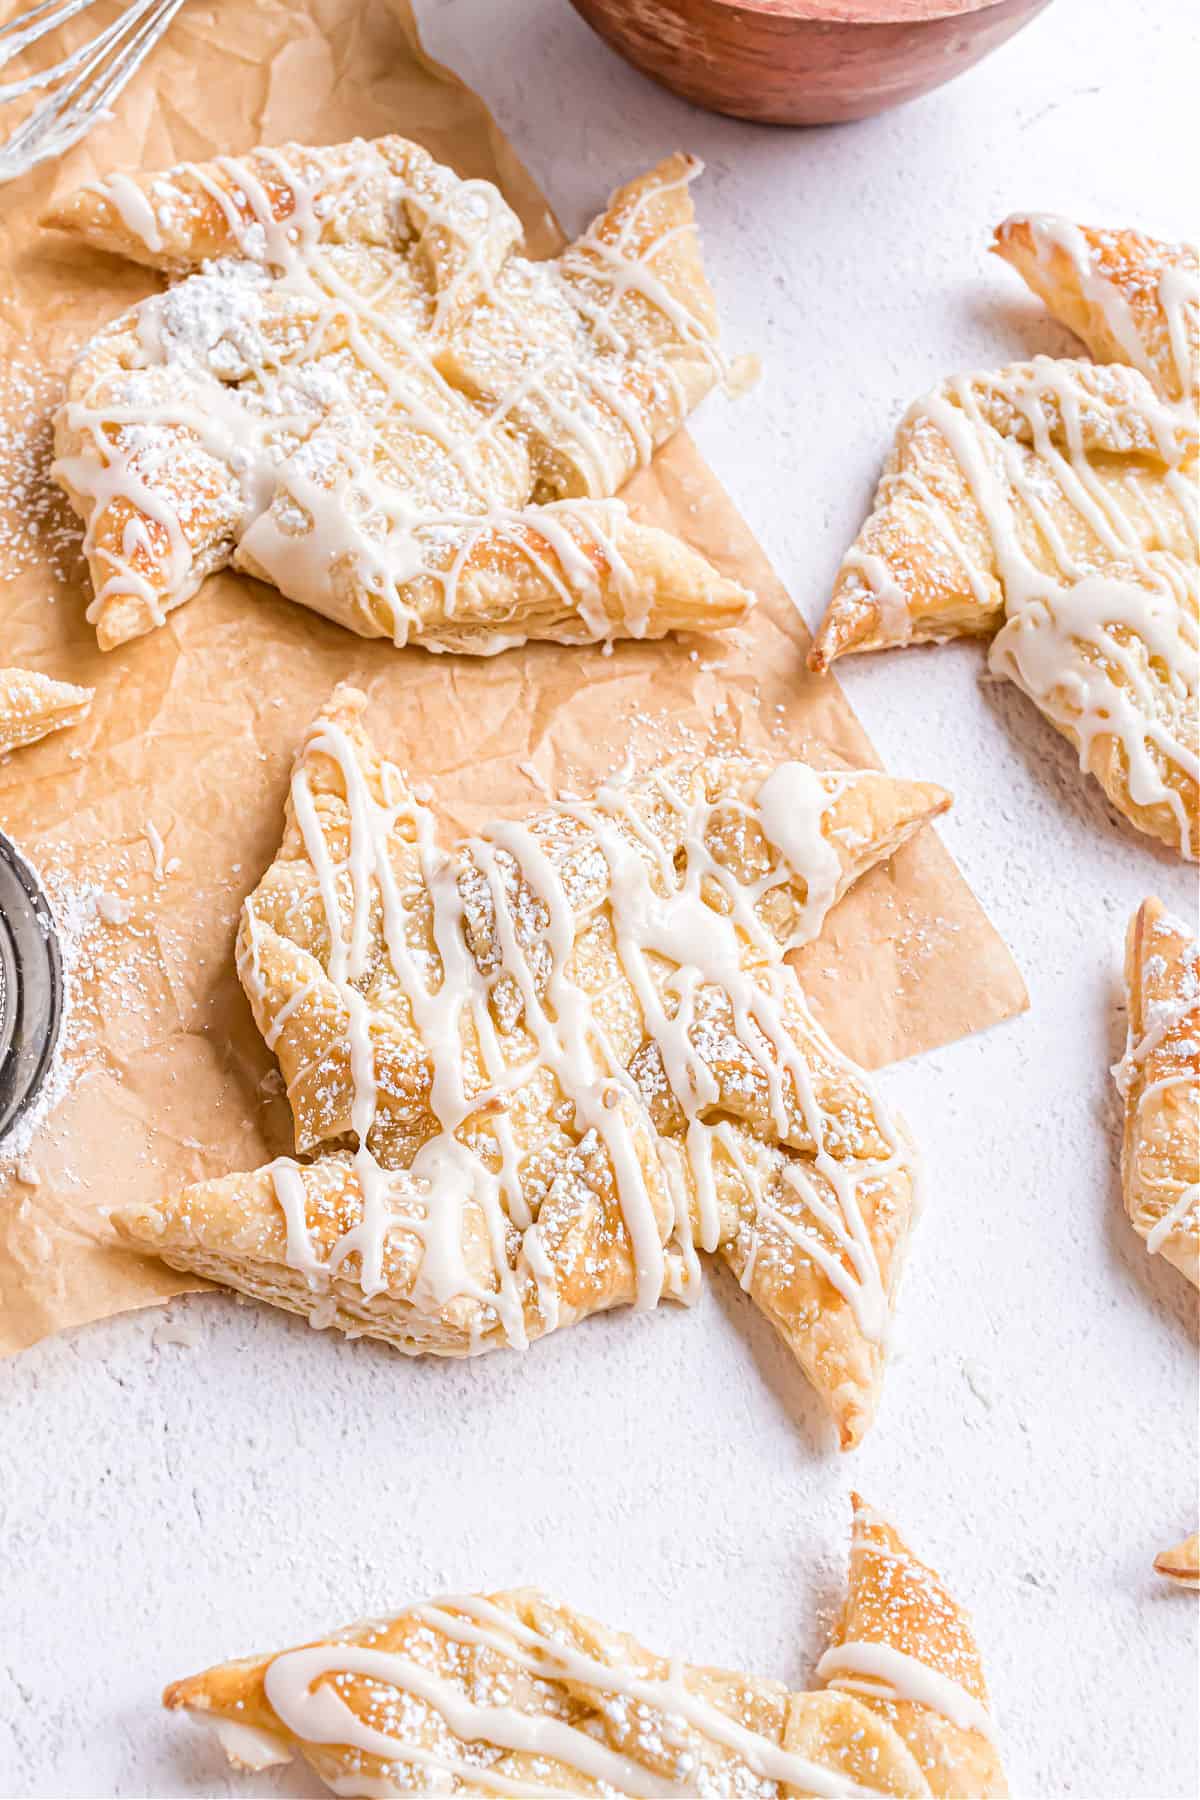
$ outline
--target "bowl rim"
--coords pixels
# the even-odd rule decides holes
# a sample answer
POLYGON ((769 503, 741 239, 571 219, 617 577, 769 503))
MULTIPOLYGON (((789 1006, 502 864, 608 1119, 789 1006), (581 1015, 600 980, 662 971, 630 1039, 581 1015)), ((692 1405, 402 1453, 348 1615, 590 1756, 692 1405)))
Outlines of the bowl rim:
MULTIPOLYGON (((1004 5, 1019 6, 1023 0, 699 0, 700 6, 716 11, 750 13, 782 23, 838 25, 848 27, 914 27, 985 12, 1004 5)), ((606 12, 610 10, 604 0, 588 0, 589 10, 593 5, 606 12)), ((674 9, 672 0, 652 0, 674 9)), ((1031 7, 1037 0, 1024 0, 1031 7)))

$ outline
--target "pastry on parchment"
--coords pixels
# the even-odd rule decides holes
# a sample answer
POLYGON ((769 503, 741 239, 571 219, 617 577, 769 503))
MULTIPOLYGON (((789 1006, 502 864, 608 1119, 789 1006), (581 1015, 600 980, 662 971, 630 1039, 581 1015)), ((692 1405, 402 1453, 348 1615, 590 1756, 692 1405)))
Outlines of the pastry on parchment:
POLYGON ((990 638, 990 667, 1016 682, 1078 750, 1081 762, 1133 825, 1193 858, 1200 854, 1200 565, 1198 554, 1197 370, 1200 365, 1200 279, 1196 250, 1123 231, 1092 231, 1055 218, 1017 216, 999 228, 995 245, 1098 360, 1038 358, 995 371, 952 377, 914 405, 901 423, 869 517, 843 562, 810 661, 820 670, 845 653, 971 634, 990 638))
POLYGON ((77 358, 56 423, 56 477, 83 519, 94 597, 88 612, 104 649, 154 629, 215 570, 232 565, 362 635, 486 655, 535 638, 577 643, 726 627, 744 614, 751 597, 672 534, 639 524, 613 495, 723 375, 714 301, 704 273, 688 185, 700 165, 679 154, 620 190, 583 236, 547 264, 523 258, 521 224, 492 183, 460 179, 414 143, 392 136, 319 149, 288 145, 152 174, 116 175, 73 193, 46 222, 166 272, 171 285, 104 327, 77 358))
POLYGON ((1129 1034, 1125 1054, 1113 1072, 1125 1106, 1122 1175, 1126 1212, 1151 1254, 1160 1254, 1200 1287, 1200 949, 1194 931, 1172 917, 1157 898, 1146 899, 1131 920, 1126 941, 1125 966, 1129 1034))
POLYGON ((88 713, 94 690, 54 679, 41 673, 14 667, 0 668, 0 755, 32 743, 57 730, 76 724, 88 713))
POLYGON ((1155 1570, 1180 1587, 1194 1589, 1200 1588, 1200 1537, 1194 1532, 1189 1538, 1157 1557, 1154 1564, 1155 1570))
POLYGON ((238 947, 240 977, 287 1086, 299 1157, 185 1189, 113 1216, 123 1239, 168 1261, 349 1332, 381 1337, 407 1352, 459 1356, 529 1341, 602 1309, 696 1296, 702 1251, 718 1253, 785 1340, 833 1414, 844 1446, 857 1442, 875 1409, 891 1308, 914 1210, 914 1153, 871 1081, 818 1027, 785 952, 811 939, 844 889, 950 803, 941 788, 887 777, 722 757, 662 769, 441 849, 432 814, 365 733, 362 694, 340 688, 314 723, 296 759, 281 851, 244 907, 238 947))
POLYGON ((945 1796, 960 1800, 1007 1794, 978 1650, 969 1621, 935 1572, 919 1562, 890 1525, 856 1496, 847 1596, 813 1690, 794 1694, 778 1682, 668 1659, 533 1589, 437 1600, 274 1656, 225 1663, 167 1688, 163 1701, 211 1726, 232 1762, 251 1771, 290 1761, 298 1752, 339 1795, 417 1794, 778 1796, 778 1800, 824 1795, 945 1796))

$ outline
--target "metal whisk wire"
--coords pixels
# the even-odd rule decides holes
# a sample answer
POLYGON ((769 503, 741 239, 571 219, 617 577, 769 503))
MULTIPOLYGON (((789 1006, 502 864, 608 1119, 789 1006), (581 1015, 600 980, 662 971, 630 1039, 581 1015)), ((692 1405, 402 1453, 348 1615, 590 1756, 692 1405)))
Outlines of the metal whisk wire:
MULTIPOLYGON (((62 154, 80 140, 112 104, 170 24, 186 0, 130 0, 119 15, 90 40, 49 67, 0 86, 0 106, 42 89, 52 89, 0 149, 0 182, 10 180, 43 161, 62 154)), ((0 29, 0 68, 93 4, 95 0, 43 0, 0 29)))

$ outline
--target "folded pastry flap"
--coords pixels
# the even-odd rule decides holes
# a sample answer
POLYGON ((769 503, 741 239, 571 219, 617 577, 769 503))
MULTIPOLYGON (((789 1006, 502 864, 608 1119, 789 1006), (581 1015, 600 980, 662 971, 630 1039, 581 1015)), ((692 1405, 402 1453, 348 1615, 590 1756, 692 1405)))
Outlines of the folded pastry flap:
POLYGON ((871 510, 839 570, 829 608, 812 651, 813 667, 824 670, 838 655, 967 635, 991 635, 1004 620, 1005 608, 995 497, 986 507, 979 492, 980 468, 1011 515, 1016 538, 1030 565, 1053 575, 1064 552, 1086 567, 1099 567, 1113 560, 1111 536, 1084 502, 1067 462, 1087 461, 1091 483, 1105 493, 1132 546, 1188 560, 1194 528, 1179 473, 1195 460, 1197 428, 1165 405, 1137 369, 1045 357, 1026 363, 951 379, 912 406, 899 426, 871 510))
POLYGON ((843 1451, 856 1447, 874 1417, 884 1372, 887 1326, 914 1214, 913 1174, 902 1158, 856 1186, 848 1208, 854 1219, 853 1231, 847 1229, 841 1170, 831 1169, 828 1177, 803 1160, 757 1145, 742 1131, 733 1165, 756 1170, 755 1190, 735 1184, 719 1166, 718 1187, 726 1211, 741 1218, 742 1230, 726 1227, 720 1253, 750 1297, 780 1335, 832 1415, 843 1451), (863 1255, 856 1234, 870 1247, 863 1255))
POLYGON ((554 264, 552 272, 523 260, 509 262, 481 305, 448 333, 436 363, 448 380, 480 399, 496 402, 506 395, 505 416, 530 446, 538 481, 538 499, 614 492, 721 378, 721 363, 713 348, 719 330, 715 302, 707 280, 688 183, 699 165, 679 153, 616 192, 608 206, 554 264))
MULTIPOLYGON (((1151 896, 1139 907, 1130 922, 1126 940, 1125 976, 1129 1003, 1129 1028, 1135 1040, 1145 1035, 1151 1010, 1180 1000, 1187 966, 1196 959, 1190 953, 1196 941, 1179 922, 1170 916, 1160 899, 1151 896)), ((1172 1022, 1153 1048, 1178 1042, 1183 1018, 1172 1022)))
MULTIPOLYGON (((888 1722, 854 1696, 831 1690, 791 1695, 783 1740, 784 1749, 843 1776, 861 1792, 919 1800, 933 1793, 919 1763, 898 1732, 888 1722)), ((782 1790, 784 1800, 809 1800, 805 1792, 785 1785, 782 1790)))
POLYGON ((869 514, 839 570, 830 603, 810 653, 810 664, 820 673, 841 655, 912 643, 943 641, 961 635, 990 635, 1004 619, 1004 598, 988 530, 957 457, 941 431, 919 401, 901 421, 869 514))
POLYGON ((1007 1791, 991 1733, 975 1727, 970 1720, 984 1724, 989 1702, 980 1655, 968 1617, 937 1573, 916 1557, 888 1521, 855 1495, 848 1590, 827 1655, 818 1669, 833 1686, 847 1681, 864 1704, 889 1721, 903 1738, 921 1768, 933 1794, 951 1800, 963 1794, 1004 1795, 1007 1791))
POLYGON ((86 715, 93 697, 93 690, 53 679, 39 672, 13 667, 0 667, 0 754, 32 743, 52 732, 76 723, 86 715))
MULTIPOLYGON (((363 1260, 370 1250, 353 1249, 355 1228, 364 1227, 367 1198, 349 1156, 335 1153, 308 1165, 271 1166, 175 1190, 143 1207, 115 1209, 112 1222, 122 1242, 253 1296, 351 1332, 367 1331, 406 1351, 463 1355, 516 1332, 512 1308, 523 1314, 530 1338, 549 1327, 539 1303, 541 1277, 553 1281, 556 1298, 552 1321, 560 1325, 636 1299, 638 1287, 634 1250, 624 1223, 615 1170, 603 1148, 586 1139, 581 1143, 555 1122, 551 1084, 522 1089, 507 1112, 509 1150, 519 1163, 557 1169, 545 1188, 538 1216, 539 1255, 533 1269, 521 1262, 511 1300, 502 1301, 486 1201, 468 1185, 476 1163, 499 1170, 503 1157, 484 1116, 471 1123, 472 1158, 461 1158, 443 1178, 444 1191, 415 1188, 399 1175, 388 1187, 391 1222, 380 1243, 378 1291, 364 1292, 363 1260), (428 1249, 428 1213, 453 1206, 452 1281, 449 1299, 438 1288, 437 1259, 428 1249), (342 1259, 315 1290, 307 1280, 307 1268, 329 1263, 336 1248, 342 1259)), ((631 1140, 665 1261, 664 1286, 678 1293, 685 1267, 673 1242, 673 1190, 654 1137, 630 1114, 631 1140)))
MULTIPOLYGON (((679 433, 626 493, 638 523, 673 527, 726 577, 760 596, 748 623, 719 643, 624 644, 610 658, 586 649, 531 648, 485 662, 410 654, 358 640, 234 574, 217 575, 160 630, 103 657, 83 616, 88 594, 73 522, 45 480, 46 420, 60 397, 57 382, 79 344, 154 286, 144 269, 35 226, 56 201, 111 169, 158 169, 269 143, 386 135, 400 120, 440 163, 499 183, 536 258, 563 243, 543 198, 475 96, 423 57, 405 0, 372 0, 344 31, 305 0, 283 0, 268 12, 220 0, 182 11, 109 120, 66 157, 5 188, 0 233, 10 283, 1 324, 0 406, 34 467, 4 513, 18 529, 0 609, 4 659, 98 689, 89 717, 0 766, 0 827, 22 843, 60 897, 99 888, 131 906, 127 923, 88 918, 76 980, 81 1002, 68 1044, 69 1091, 31 1149, 41 1185, 20 1186, 6 1169, 0 1263, 0 1345, 11 1351, 56 1329, 159 1299, 187 1284, 160 1264, 111 1251, 104 1213, 116 1195, 133 1206, 231 1168, 254 1168, 291 1144, 290 1117, 268 1082, 273 1066, 237 982, 233 952, 239 906, 276 853, 292 752, 316 709, 341 677, 369 688, 380 740, 399 744, 414 781, 430 784, 447 836, 528 812, 539 786, 587 788, 634 749, 640 767, 714 747, 872 767, 878 759, 838 688, 804 674, 804 625, 761 550, 685 436, 679 433), (161 880, 148 825, 164 839, 161 880)), ((857 884, 797 962, 817 1011, 842 1048, 873 1067, 1007 1018, 1027 1002, 1011 959, 933 833, 925 832, 857 884)), ((85 17, 66 29, 72 45, 90 30, 85 17)))
POLYGON ((1055 316, 1079 336, 1099 363, 1124 362, 1142 370, 1165 398, 1175 401, 1195 389, 1200 360, 1200 259, 1192 245, 1162 241, 1130 229, 1095 229, 1050 215, 1017 215, 1005 220, 996 230, 992 248, 1012 265, 1055 316))
MULTIPOLYGON (((704 271, 689 183, 702 167, 693 157, 677 152, 646 173, 619 187, 564 268, 564 279, 586 288, 590 280, 603 280, 607 262, 603 249, 620 245, 625 255, 640 256, 648 252, 649 267, 675 303, 691 311, 707 334, 718 329, 717 304, 704 271)), ((651 306, 649 297, 630 285, 623 294, 611 323, 620 331, 639 338, 647 325, 661 342, 674 342, 680 334, 672 329, 671 312, 651 306), (631 321, 635 316, 639 326, 635 332, 631 321)))
POLYGON ((424 147, 392 132, 368 144, 357 138, 343 144, 252 149, 236 157, 132 170, 61 195, 42 215, 40 222, 97 248, 176 275, 220 257, 241 254, 265 217, 283 228, 301 221, 325 244, 352 241, 386 246, 413 234, 426 238, 430 271, 447 287, 466 259, 461 237, 470 232, 483 274, 522 239, 522 224, 502 199, 461 211, 453 202, 442 170, 424 147), (392 181, 408 188, 402 215, 392 208, 392 181), (323 196, 314 217, 311 193, 323 196))
MULTIPOLYGON (((687 1691, 772 1744, 781 1742, 789 1701, 788 1690, 778 1681, 714 1667, 683 1663, 645 1648, 634 1636, 599 1622, 536 1589, 528 1588, 493 1597, 495 1602, 555 1647, 562 1645, 586 1658, 589 1664, 622 1669, 651 1682, 668 1682, 678 1675, 687 1691)), ((637 1761, 645 1754, 645 1739, 639 1744, 639 1708, 614 1712, 597 1702, 600 1681, 592 1682, 590 1667, 584 1676, 565 1671, 556 1684, 592 1716, 612 1743, 637 1761)))
MULTIPOLYGON (((168 393, 163 371, 147 370, 138 375, 142 393, 160 398, 165 413, 132 454, 130 467, 137 478, 145 466, 158 496, 170 503, 170 525, 159 506, 138 505, 129 492, 108 489, 107 465, 96 466, 80 453, 84 438, 69 404, 55 425, 54 446, 58 477, 88 521, 88 564, 98 642, 106 650, 154 628, 166 613, 191 598, 206 575, 227 565, 243 503, 234 469, 206 446, 197 424, 213 403, 212 382, 200 372, 168 393)), ((136 331, 118 323, 102 335, 70 374, 67 401, 90 389, 103 394, 110 382, 123 382, 136 354, 136 331)), ((104 431, 105 455, 114 453, 119 432, 114 425, 104 431)))

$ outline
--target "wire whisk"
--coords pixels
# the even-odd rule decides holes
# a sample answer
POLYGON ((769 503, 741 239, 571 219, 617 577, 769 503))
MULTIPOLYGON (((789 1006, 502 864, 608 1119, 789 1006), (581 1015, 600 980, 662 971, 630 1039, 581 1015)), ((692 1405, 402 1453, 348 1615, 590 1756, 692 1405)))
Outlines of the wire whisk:
MULTIPOLYGON (((0 182, 11 180, 45 160, 62 155, 82 138, 107 111, 156 44, 186 0, 130 0, 117 17, 98 34, 48 68, 0 86, 0 107, 44 88, 49 91, 0 149, 0 182)), ((93 4, 95 0, 43 0, 0 29, 0 68, 93 4)))

